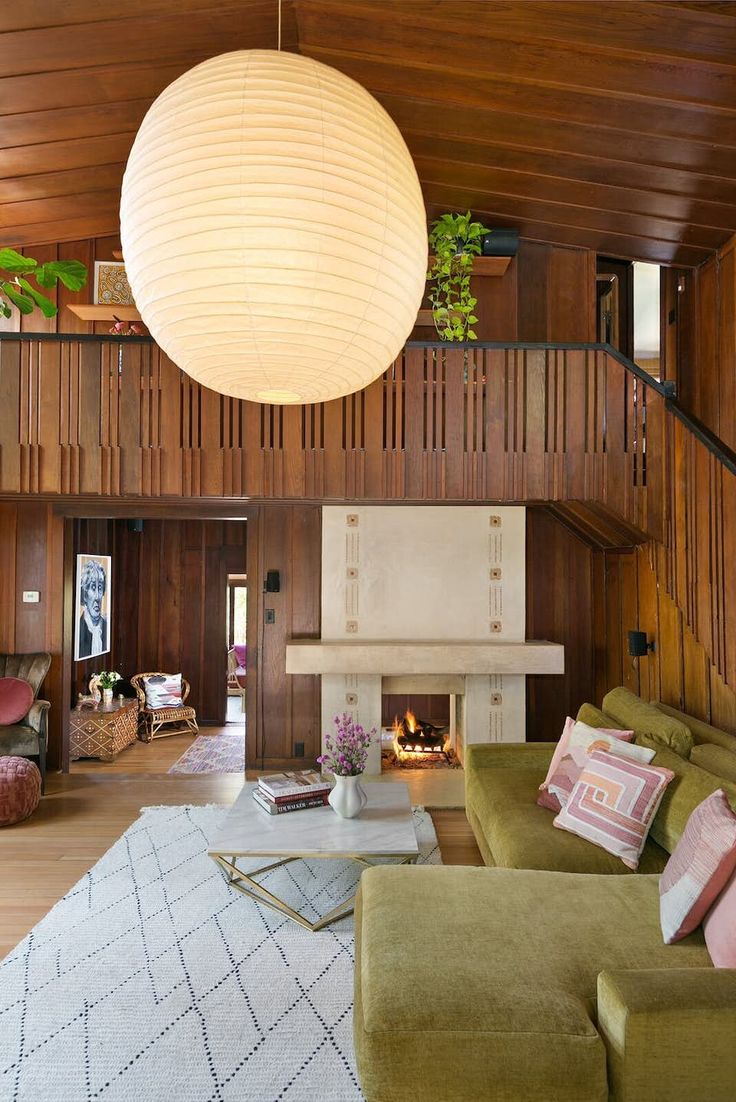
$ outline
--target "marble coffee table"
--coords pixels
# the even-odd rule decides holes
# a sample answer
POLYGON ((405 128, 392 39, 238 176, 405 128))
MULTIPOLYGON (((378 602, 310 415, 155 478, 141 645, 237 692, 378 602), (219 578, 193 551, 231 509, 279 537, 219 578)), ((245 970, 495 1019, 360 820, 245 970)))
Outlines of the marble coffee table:
POLYGON ((414 863, 419 855, 407 785, 400 783, 364 782, 369 801, 359 817, 343 820, 328 806, 273 816, 266 814, 251 797, 255 784, 246 784, 230 810, 221 830, 208 849, 208 854, 222 869, 232 887, 314 932, 353 912, 354 893, 316 922, 312 922, 264 887, 255 879, 280 866, 306 858, 351 860, 365 866, 394 859, 397 864, 414 863), (246 872, 238 866, 238 861, 269 858, 268 863, 246 872))

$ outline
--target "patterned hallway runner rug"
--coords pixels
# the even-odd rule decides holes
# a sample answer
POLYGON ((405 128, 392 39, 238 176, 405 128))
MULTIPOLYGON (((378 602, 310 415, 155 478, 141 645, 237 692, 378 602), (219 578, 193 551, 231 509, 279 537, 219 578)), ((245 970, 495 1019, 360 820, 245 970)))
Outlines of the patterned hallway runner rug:
POLYGON ((217 735, 199 735, 177 761, 168 770, 168 774, 194 774, 198 773, 217 774, 245 771, 245 730, 243 724, 237 730, 224 732, 217 735))
MULTIPOLYGON (((223 807, 172 806, 148 809, 0 965, 0 1099, 16 1102, 128 1102, 132 1099, 185 1102, 361 1102, 352 1049, 353 916, 315 934, 230 889, 205 849, 227 814, 223 807)), ((324 914, 352 892, 361 868, 348 861, 307 860, 291 863, 264 876, 262 883, 305 913, 324 914)), ((422 863, 442 864, 430 814, 418 807, 413 812, 422 863)))

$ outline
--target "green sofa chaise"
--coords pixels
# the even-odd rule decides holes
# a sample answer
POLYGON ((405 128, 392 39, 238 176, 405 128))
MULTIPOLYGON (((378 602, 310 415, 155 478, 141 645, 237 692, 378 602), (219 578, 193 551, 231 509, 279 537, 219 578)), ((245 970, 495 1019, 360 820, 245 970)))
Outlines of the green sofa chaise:
POLYGON ((659 922, 658 878, 693 808, 711 792, 723 786, 736 808, 736 784, 687 760, 695 739, 685 720, 645 704, 623 689, 604 699, 604 712, 584 704, 579 718, 598 726, 634 727, 638 741, 657 750, 654 762, 675 771, 652 828, 638 874, 604 851, 552 825, 554 815, 534 802, 555 747, 551 744, 474 746, 466 751, 467 812, 487 867, 382 867, 364 872, 357 899, 354 1034, 361 1085, 367 1102, 691 1102, 731 1102, 736 1096, 736 971, 714 969, 700 929, 673 946, 664 945, 659 922))

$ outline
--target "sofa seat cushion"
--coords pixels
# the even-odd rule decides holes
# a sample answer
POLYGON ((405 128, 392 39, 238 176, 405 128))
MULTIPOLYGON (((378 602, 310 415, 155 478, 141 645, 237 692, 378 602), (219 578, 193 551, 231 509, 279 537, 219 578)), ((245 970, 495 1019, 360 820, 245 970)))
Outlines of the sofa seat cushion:
POLYGON ((596 1029, 596 985, 601 970, 710 966, 701 930, 674 946, 663 945, 659 921, 658 878, 593 876, 519 870, 421 867, 370 869, 362 876, 356 926, 356 1047, 363 1090, 369 1102, 401 1102, 421 1095, 423 1102, 463 1102, 476 1097, 488 1102, 541 1098, 548 1102, 606 1102, 606 1051, 596 1029))
POLYGON ((652 702, 653 706, 662 713, 679 721, 686 725, 691 732, 695 744, 714 744, 736 753, 736 736, 728 733, 707 723, 660 702, 652 702))
POLYGON ((664 713, 653 705, 644 701, 624 687, 619 687, 612 690, 603 698, 602 707, 604 712, 612 716, 619 725, 626 729, 633 729, 637 735, 645 733, 683 758, 689 758, 693 743, 693 737, 688 727, 680 720, 664 713))
POLYGON ((8 726, 0 727, 0 756, 15 755, 19 756, 39 754, 39 739, 37 731, 28 725, 17 724, 8 726))
MULTIPOLYGON (((481 832, 486 846, 479 840, 485 861, 504 868, 533 869, 582 873, 629 875, 631 871, 617 858, 586 840, 553 827, 554 813, 537 805, 538 788, 544 779, 544 773, 534 769, 514 768, 474 770, 468 773, 466 781, 466 805, 468 816, 477 835, 481 832)), ((662 872, 669 855, 649 839, 640 858, 639 871, 646 873, 662 872)))

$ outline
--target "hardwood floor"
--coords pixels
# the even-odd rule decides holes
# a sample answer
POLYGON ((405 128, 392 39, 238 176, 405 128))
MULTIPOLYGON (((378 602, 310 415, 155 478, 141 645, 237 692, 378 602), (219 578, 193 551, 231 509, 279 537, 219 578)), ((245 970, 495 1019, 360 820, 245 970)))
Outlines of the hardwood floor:
MULTIPOLYGON (((73 763, 71 774, 50 774, 46 792, 36 813, 23 823, 0 830, 0 959, 4 956, 85 873, 138 816, 141 807, 153 805, 232 803, 242 787, 243 773, 226 774, 168 775, 167 770, 192 742, 190 735, 177 735, 131 746, 113 764, 87 760, 73 763)), ((463 810, 463 775, 461 771, 405 771, 382 775, 381 783, 407 782, 413 803, 430 807, 445 864, 483 864, 463 810)), ((258 771, 247 771, 247 779, 257 779, 258 771)), ((201 732, 215 735, 219 728, 206 728, 201 732)))

